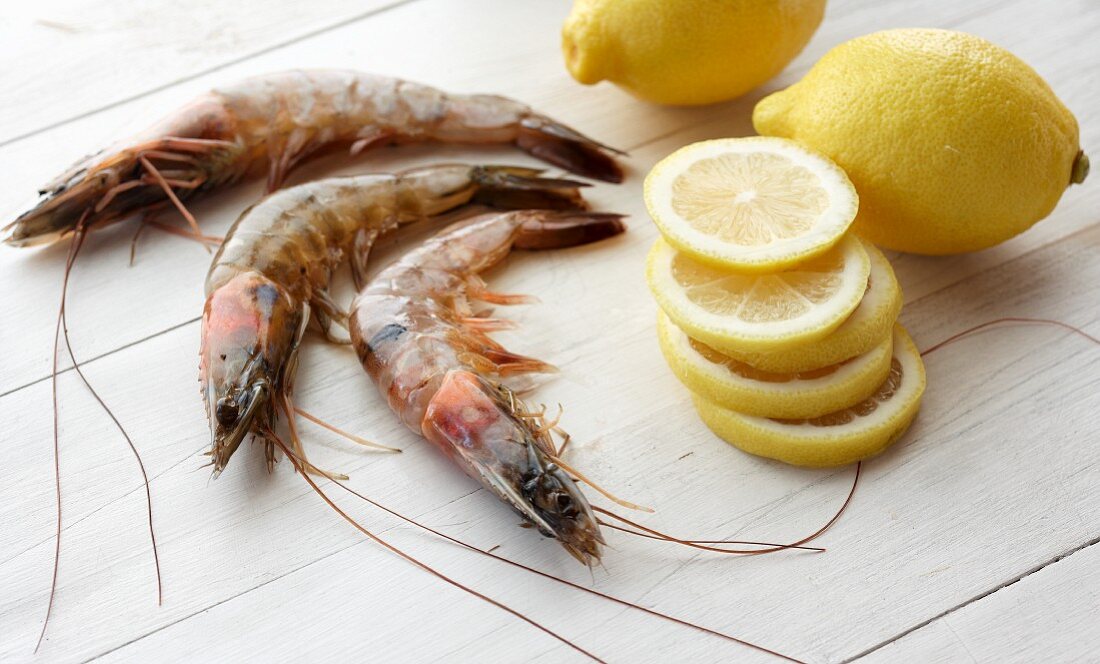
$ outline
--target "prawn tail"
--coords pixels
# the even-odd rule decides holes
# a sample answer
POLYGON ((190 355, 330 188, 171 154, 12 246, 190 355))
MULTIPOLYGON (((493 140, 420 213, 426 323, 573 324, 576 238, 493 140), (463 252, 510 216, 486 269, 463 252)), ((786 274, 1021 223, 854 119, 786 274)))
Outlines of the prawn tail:
POLYGON ((571 128, 544 116, 533 114, 522 119, 515 144, 521 149, 540 159, 583 176, 618 184, 623 178, 623 171, 612 155, 625 155, 625 153, 600 143, 579 133, 571 128))
POLYGON ((528 218, 523 221, 519 228, 514 244, 515 248, 526 250, 545 250, 571 247, 592 243, 618 235, 625 231, 625 225, 622 221, 623 215, 612 213, 602 213, 578 211, 536 211, 527 212, 528 218))
POLYGON ((499 208, 522 209, 586 210, 588 206, 579 191, 589 184, 572 180, 541 177, 542 170, 509 166, 476 166, 471 174, 472 180, 479 186, 473 201, 499 208))

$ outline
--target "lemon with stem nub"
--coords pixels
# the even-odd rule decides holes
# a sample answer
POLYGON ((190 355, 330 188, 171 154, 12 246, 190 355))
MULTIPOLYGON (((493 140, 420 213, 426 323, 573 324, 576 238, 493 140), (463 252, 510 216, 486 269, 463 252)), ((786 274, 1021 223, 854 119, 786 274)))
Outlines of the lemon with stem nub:
POLYGON ((878 454, 904 434, 917 414, 925 385, 925 371, 920 355, 908 334, 899 324, 895 329, 890 373, 874 394, 858 404, 820 417, 808 419, 776 419, 747 415, 718 406, 697 395, 694 399, 697 410, 706 425, 722 439, 747 452, 802 466, 836 466, 851 463, 878 454))

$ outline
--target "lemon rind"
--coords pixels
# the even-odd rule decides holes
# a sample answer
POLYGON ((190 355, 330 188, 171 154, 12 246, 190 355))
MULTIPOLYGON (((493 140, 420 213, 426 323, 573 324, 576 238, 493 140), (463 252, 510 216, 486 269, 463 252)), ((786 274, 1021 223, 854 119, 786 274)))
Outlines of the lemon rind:
POLYGON ((889 334, 876 347, 844 364, 828 375, 815 378, 792 378, 782 382, 763 381, 736 374, 726 367, 712 362, 691 346, 688 335, 674 325, 663 312, 659 312, 657 328, 660 347, 672 371, 685 386, 714 404, 750 415, 785 418, 815 418, 857 404, 871 395, 888 376, 891 362, 893 339, 889 334))
POLYGON ((895 325, 893 355, 902 366, 902 382, 894 396, 881 405, 870 415, 861 417, 855 427, 844 425, 845 433, 835 433, 843 427, 821 427, 806 423, 791 424, 744 414, 715 405, 697 395, 693 395, 698 413, 708 427, 723 440, 746 452, 800 466, 825 467, 844 465, 879 454, 903 435, 917 414, 926 382, 924 367, 919 353, 909 335, 900 325, 895 325))

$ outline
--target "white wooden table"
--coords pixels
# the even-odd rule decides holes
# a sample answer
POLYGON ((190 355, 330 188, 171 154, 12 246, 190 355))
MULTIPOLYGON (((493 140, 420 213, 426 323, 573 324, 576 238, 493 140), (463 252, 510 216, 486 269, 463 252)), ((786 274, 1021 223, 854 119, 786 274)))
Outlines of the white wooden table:
MULTIPOLYGON (((1080 121, 1084 148, 1100 153, 1100 5, 1094 0, 907 0, 834 0, 813 43, 781 76, 739 101, 700 109, 658 109, 607 86, 581 88, 564 71, 557 45, 567 2, 488 0, 365 0, 104 3, 62 0, 10 6, 0 28, 0 210, 6 220, 43 183, 76 157, 159 117, 200 91, 247 75, 295 67, 351 67, 391 74, 455 90, 513 95, 631 154, 628 180, 590 190, 598 207, 631 214, 627 236, 598 247, 511 259, 491 280, 505 290, 538 294, 543 303, 510 311, 523 327, 500 338, 563 369, 536 397, 566 406, 563 424, 574 436, 573 461, 621 495, 659 508, 647 522, 678 533, 781 541, 812 530, 837 508, 853 470, 801 470, 744 455, 708 434, 659 356, 641 261, 655 233, 640 201, 641 176, 657 159, 691 140, 751 134, 750 111, 760 96, 796 81, 827 49, 849 38, 888 27, 936 26, 973 32, 1009 48, 1043 74, 1080 121)), ((0 418, 5 459, 0 483, 0 662, 30 661, 582 661, 577 654, 519 621, 438 581, 370 543, 330 512, 285 462, 268 476, 259 449, 243 447, 220 480, 198 470, 209 435, 196 385, 201 283, 210 257, 198 246, 164 234, 145 234, 134 267, 127 267, 131 228, 118 227, 91 238, 72 276, 69 314, 77 356, 140 448, 150 472, 165 592, 158 608, 139 474, 122 440, 70 370, 60 375, 64 532, 56 608, 40 653, 31 655, 45 610, 54 542, 49 355, 65 249, 0 250, 0 418)), ((298 384, 301 405, 345 428, 406 449, 403 455, 365 454, 327 432, 306 428, 316 463, 351 475, 353 487, 456 537, 563 577, 811 661, 1100 661, 1100 349, 1057 329, 1010 327, 985 333, 928 357, 929 388, 916 426, 891 451, 868 463, 851 509, 821 541, 829 551, 731 559, 613 534, 602 567, 589 574, 553 543, 517 526, 517 517, 397 423, 348 351, 308 338, 298 384)), ((952 258, 891 257, 907 294, 903 320, 923 348, 969 325, 1006 315, 1052 317, 1100 333, 1100 176, 1070 190, 1049 220, 994 250, 952 258)), ((340 495, 339 502, 374 529, 458 579, 524 611, 611 661, 766 661, 760 653, 610 604, 449 545, 340 495)), ((516 151, 409 148, 325 161, 294 178, 461 158, 530 163, 516 151)), ((215 234, 261 192, 255 182, 199 203, 192 210, 215 234)), ((377 255, 381 264, 415 240, 405 237, 377 255)))

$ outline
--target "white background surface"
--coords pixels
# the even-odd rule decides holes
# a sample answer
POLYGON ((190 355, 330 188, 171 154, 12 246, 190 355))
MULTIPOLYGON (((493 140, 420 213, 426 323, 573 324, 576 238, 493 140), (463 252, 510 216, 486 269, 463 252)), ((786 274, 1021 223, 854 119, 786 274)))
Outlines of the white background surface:
MULTIPOLYGON (((813 530, 840 505, 852 470, 800 470, 744 455, 709 435, 659 356, 641 263, 655 233, 640 201, 641 176, 660 157, 694 139, 751 134, 750 109, 762 95, 796 81, 826 50, 846 39, 888 27, 935 26, 970 31, 1007 47, 1039 71, 1078 117, 1085 149, 1100 152, 1100 6, 1092 0, 1005 0, 890 2, 834 0, 815 39, 784 74, 739 101, 698 109, 658 109, 608 86, 582 88, 565 73, 557 43, 568 3, 467 0, 98 3, 66 0, 9 8, 0 28, 0 211, 9 219, 40 185, 79 156, 158 118, 199 92, 247 75, 300 66, 358 68, 418 80, 455 91, 507 93, 630 153, 628 181, 589 190, 597 207, 631 214, 627 235, 601 246, 512 259, 489 277, 501 290, 536 294, 543 303, 507 311, 522 327, 501 337, 512 349, 551 361, 563 370, 535 396, 566 407, 562 425, 575 436, 571 461, 621 495, 659 509, 647 522, 680 534, 784 540, 813 530)), ((60 376, 64 529, 57 605, 39 656, 31 654, 46 606, 54 526, 48 366, 65 249, 0 250, 0 407, 5 455, 0 484, 0 661, 296 660, 558 662, 582 659, 540 632, 440 582, 371 544, 331 513, 284 462, 268 476, 259 449, 243 448, 216 483, 199 469, 209 436, 196 383, 201 284, 210 257, 198 246, 164 234, 146 233, 134 267, 126 267, 131 229, 121 226, 90 238, 70 287, 70 321, 77 357, 137 442, 150 472, 165 589, 164 606, 157 606, 140 477, 123 441, 70 371, 60 376)), ((353 487, 470 543, 613 594, 812 661, 1096 660, 1100 639, 1096 542, 1100 539, 1100 350, 1060 330, 1016 327, 991 331, 928 357, 929 388, 915 428, 889 452, 869 463, 852 507, 821 542, 829 552, 730 559, 610 534, 604 566, 589 574, 554 544, 517 525, 517 517, 395 421, 349 352, 308 336, 297 386, 301 405, 347 429, 406 449, 401 456, 372 455, 303 423, 317 464, 349 473, 353 487)), ((1096 176, 1067 192, 1054 215, 1024 235, 989 252, 943 259, 890 255, 907 294, 902 319, 922 348, 972 324, 1005 315, 1053 317, 1100 333, 1100 189, 1096 176)), ((340 502, 374 529, 453 576, 527 613, 611 661, 765 661, 763 654, 629 611, 445 544, 339 495, 340 502)), ((517 151, 404 148, 321 162, 291 179, 459 158, 531 163, 517 151)), ((205 228, 219 234, 261 190, 255 182, 192 206, 205 228)), ((416 240, 407 234, 376 258, 380 265, 416 240)))

